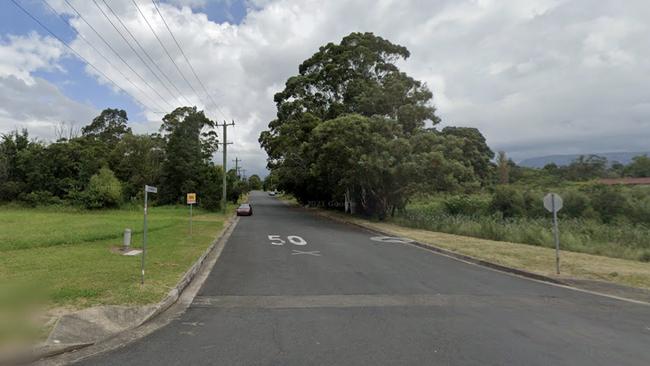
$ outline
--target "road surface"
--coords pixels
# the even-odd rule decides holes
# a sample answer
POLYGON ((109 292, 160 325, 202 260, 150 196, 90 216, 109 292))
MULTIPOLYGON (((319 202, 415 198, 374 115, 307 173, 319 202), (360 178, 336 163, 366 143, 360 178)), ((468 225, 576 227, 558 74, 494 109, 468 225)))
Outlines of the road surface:
POLYGON ((167 326, 125 347, 82 361, 86 365, 451 365, 650 365, 650 307, 601 297, 524 279, 451 259, 408 244, 371 241, 374 234, 355 227, 326 220, 298 208, 290 207, 259 191, 250 195, 255 215, 242 218, 230 237, 220 258, 190 308, 167 326))

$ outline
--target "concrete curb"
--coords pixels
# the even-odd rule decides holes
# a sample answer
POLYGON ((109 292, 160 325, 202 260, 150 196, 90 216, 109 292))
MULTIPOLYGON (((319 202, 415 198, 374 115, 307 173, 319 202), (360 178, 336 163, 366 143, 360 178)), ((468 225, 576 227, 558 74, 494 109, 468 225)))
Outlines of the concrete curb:
MULTIPOLYGON (((164 298, 156 304, 145 306, 152 308, 149 313, 133 325, 127 328, 103 338, 70 344, 46 344, 38 345, 26 355, 22 355, 18 358, 9 361, 14 364, 24 364, 46 359, 69 352, 79 350, 96 344, 114 338, 121 333, 137 328, 150 321, 168 309, 178 301, 186 288, 190 285, 197 274, 201 269, 206 259, 210 255, 220 242, 224 236, 228 234, 232 226, 236 221, 236 217, 233 213, 226 221, 220 233, 203 253, 184 274, 174 288, 172 288, 164 298)), ((0 364, 4 364, 2 360, 0 364)))
POLYGON ((156 304, 154 309, 150 315, 136 326, 138 326, 146 322, 166 310, 178 300, 183 292, 192 281, 201 268, 206 259, 214 249, 221 239, 228 231, 230 227, 235 221, 236 216, 233 214, 227 221, 219 235, 204 252, 186 272, 177 284, 167 295, 163 300, 156 304))

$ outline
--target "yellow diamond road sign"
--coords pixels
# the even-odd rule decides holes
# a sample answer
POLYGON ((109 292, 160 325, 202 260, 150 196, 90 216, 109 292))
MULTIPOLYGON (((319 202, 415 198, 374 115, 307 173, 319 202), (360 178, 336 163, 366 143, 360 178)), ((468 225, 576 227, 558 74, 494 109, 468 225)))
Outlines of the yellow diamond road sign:
POLYGON ((196 193, 188 193, 187 196, 187 204, 196 204, 196 193))

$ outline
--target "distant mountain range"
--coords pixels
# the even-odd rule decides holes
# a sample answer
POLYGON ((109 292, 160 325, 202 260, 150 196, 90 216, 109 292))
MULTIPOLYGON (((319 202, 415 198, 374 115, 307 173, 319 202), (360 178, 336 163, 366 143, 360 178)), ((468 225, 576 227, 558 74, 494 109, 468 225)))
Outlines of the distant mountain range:
MULTIPOLYGON (((559 166, 564 166, 568 165, 580 156, 590 154, 569 154, 565 155, 552 155, 525 159, 519 162, 518 165, 533 168, 543 168, 546 164, 554 163, 559 166)), ((644 152, 627 152, 605 153, 598 153, 592 154, 607 158, 609 164, 616 162, 627 164, 631 162, 633 157, 641 155, 646 155, 650 156, 650 151, 644 152)))

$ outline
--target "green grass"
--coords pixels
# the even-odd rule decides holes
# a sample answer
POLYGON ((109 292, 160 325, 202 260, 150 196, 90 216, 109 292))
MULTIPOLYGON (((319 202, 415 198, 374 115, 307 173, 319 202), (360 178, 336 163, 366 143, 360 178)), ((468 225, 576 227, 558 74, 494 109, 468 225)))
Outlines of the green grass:
POLYGON ((42 208, 32 209, 12 207, 0 207, 0 292, 5 292, 0 298, 0 304, 9 299, 18 304, 32 304, 37 302, 48 307, 63 307, 80 308, 102 304, 145 304, 157 302, 175 285, 182 275, 215 238, 223 227, 225 215, 194 210, 193 236, 189 237, 188 209, 184 207, 154 207, 150 209, 146 266, 146 279, 144 287, 140 285, 140 256, 129 257, 116 254, 113 249, 121 246, 124 228, 133 229, 132 247, 141 248, 143 217, 141 209, 130 209, 103 211, 88 211, 69 208, 42 208))

